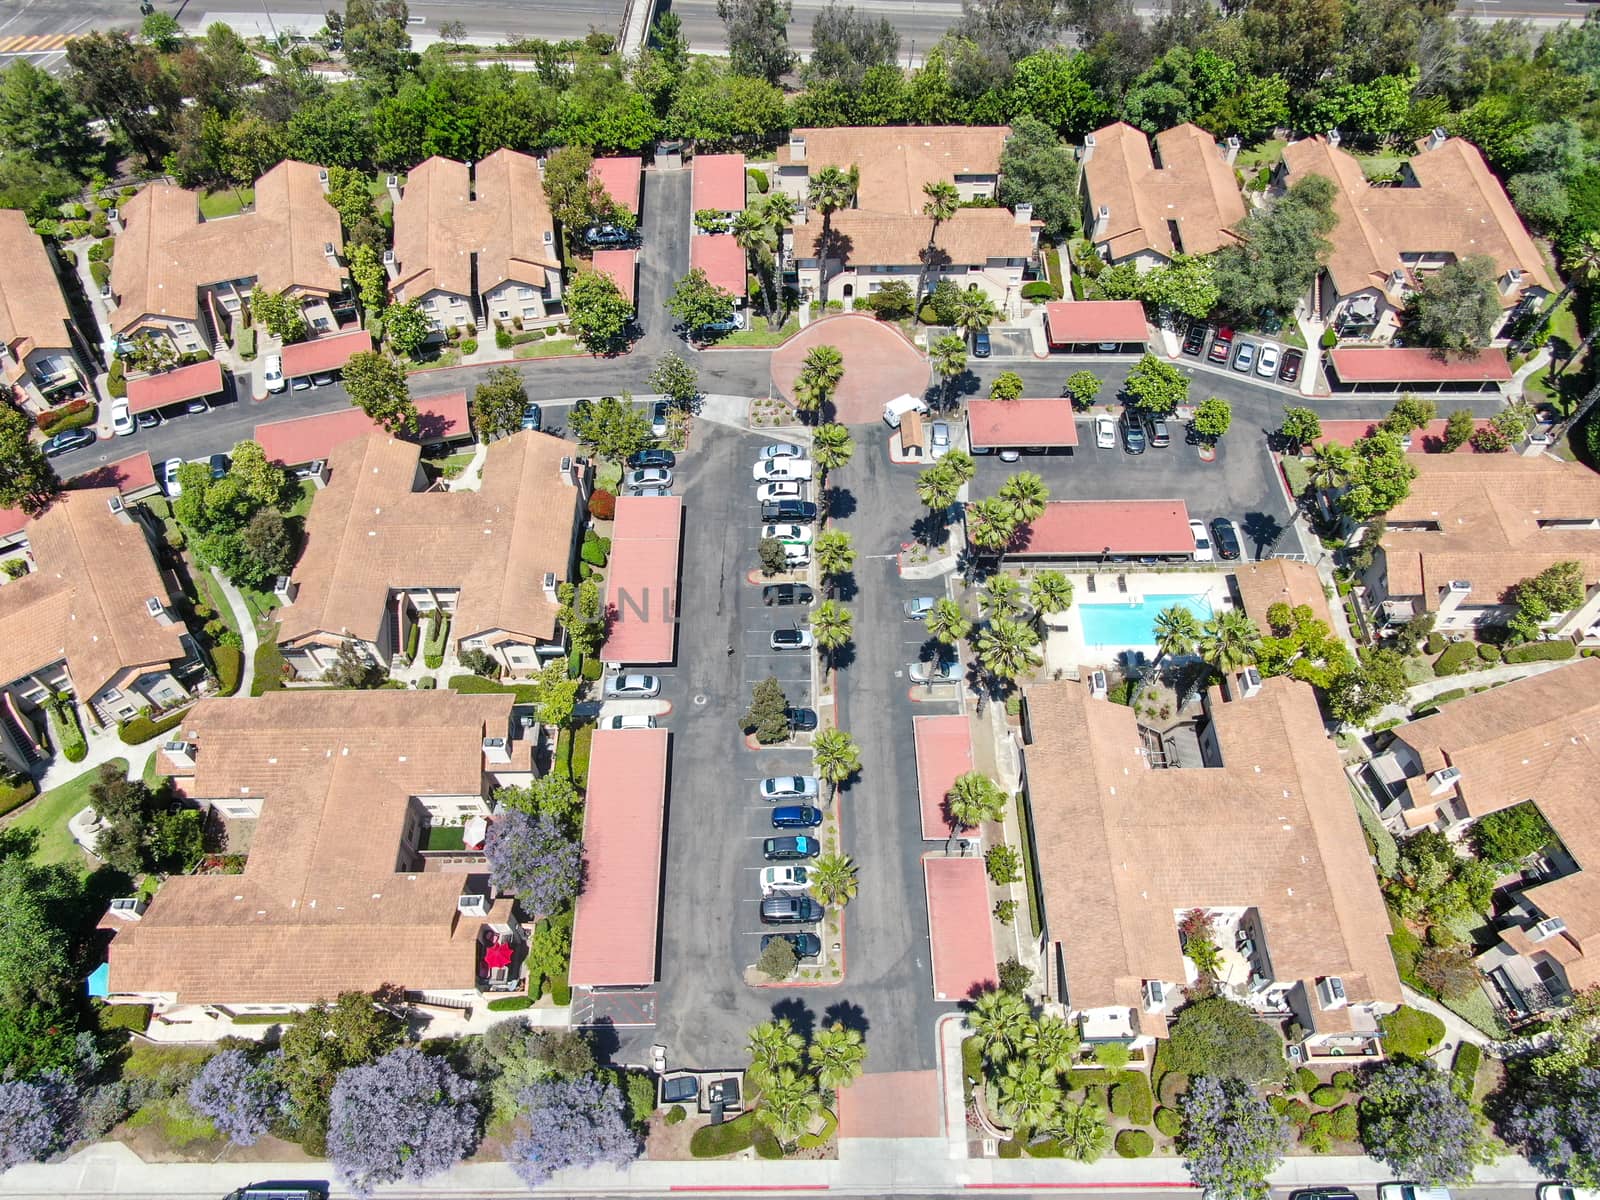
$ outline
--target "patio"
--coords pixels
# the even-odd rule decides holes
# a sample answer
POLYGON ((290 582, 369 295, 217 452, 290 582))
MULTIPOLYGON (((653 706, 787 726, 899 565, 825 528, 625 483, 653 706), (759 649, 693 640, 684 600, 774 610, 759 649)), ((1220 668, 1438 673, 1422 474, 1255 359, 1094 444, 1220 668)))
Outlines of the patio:
POLYGON ((1074 603, 1065 615, 1057 615, 1046 628, 1045 670, 1076 678, 1089 671, 1119 666, 1128 651, 1141 652, 1151 660, 1159 653, 1149 626, 1159 610, 1182 599, 1213 614, 1234 608, 1226 570, 1203 568, 1162 572, 1104 572, 1068 573, 1074 587, 1074 603), (1099 620, 1107 614, 1097 612, 1094 626, 1086 630, 1084 607, 1125 610, 1110 614, 1111 621, 1099 620))

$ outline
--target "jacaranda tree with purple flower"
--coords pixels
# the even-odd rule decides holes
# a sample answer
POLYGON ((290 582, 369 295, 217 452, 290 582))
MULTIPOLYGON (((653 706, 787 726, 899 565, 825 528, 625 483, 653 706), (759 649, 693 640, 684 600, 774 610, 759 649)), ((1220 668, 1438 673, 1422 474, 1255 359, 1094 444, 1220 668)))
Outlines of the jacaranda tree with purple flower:
POLYGON ((22 1163, 42 1161, 71 1144, 76 1126, 77 1090, 71 1079, 62 1072, 54 1071, 30 1081, 0 1082, 0 1171, 22 1163))
POLYGON ((539 1187, 559 1170, 608 1163, 620 1169, 638 1157, 639 1141, 629 1123, 623 1096, 614 1084, 591 1075, 568 1079, 549 1079, 533 1083, 521 1092, 518 1099, 521 1116, 511 1150, 512 1167, 529 1187, 539 1187))
POLYGON ((426 1055, 411 1047, 401 1047, 366 1065, 349 1067, 341 1072, 332 1092, 328 1138, 329 1157, 336 1171, 358 1195, 368 1195, 375 1186, 405 1178, 416 1182, 450 1169, 476 1147, 480 1112, 474 1083, 460 1076, 444 1058, 426 1055))
POLYGON ((1500 1130, 1505 1138, 1519 1146, 1531 1162, 1544 1174, 1586 1188, 1600 1187, 1600 1085, 1600 1069, 1581 1067, 1557 1080, 1529 1080, 1513 1092, 1511 1103, 1500 1130))
POLYGON ((234 1145, 252 1146, 268 1129, 274 1116, 283 1109, 285 1094, 273 1071, 273 1057, 258 1063, 242 1048, 220 1051, 207 1061, 191 1084, 187 1096, 189 1107, 212 1122, 234 1145))
POLYGON ((1399 1177, 1434 1185, 1464 1182, 1471 1176, 1476 1165, 1491 1158, 1483 1133, 1481 1119, 1471 1103, 1453 1089, 1447 1076, 1429 1061, 1408 1061, 1382 1063, 1370 1073, 1360 1106, 1360 1136, 1368 1154, 1386 1163, 1399 1177))
POLYGON ((583 870, 581 847, 552 815, 535 816, 513 809, 497 813, 490 826, 484 849, 491 871, 491 883, 498 889, 512 893, 536 914, 550 914, 563 910, 576 898, 581 885, 583 870))
POLYGON ((1239 1080, 1202 1076, 1192 1080, 1180 1103, 1182 1122, 1177 1144, 1195 1184, 1214 1200, 1265 1200, 1268 1193, 1267 1178, 1281 1161, 1289 1143, 1288 1126, 1251 1087, 1239 1080))

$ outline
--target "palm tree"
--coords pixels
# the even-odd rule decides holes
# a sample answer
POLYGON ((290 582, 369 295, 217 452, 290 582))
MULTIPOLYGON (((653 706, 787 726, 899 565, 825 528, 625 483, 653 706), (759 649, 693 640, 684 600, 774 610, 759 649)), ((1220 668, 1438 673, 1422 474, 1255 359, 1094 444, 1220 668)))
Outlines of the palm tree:
POLYGON ((1032 1039, 1026 1050, 1027 1056, 1049 1071, 1057 1074, 1066 1072, 1070 1069, 1078 1048, 1080 1040, 1075 1028, 1057 1017, 1041 1016, 1036 1021, 1032 1039))
POLYGON ((940 377, 941 407, 946 407, 949 384, 966 370, 967 358, 966 344, 960 337, 953 335, 943 335, 936 339, 930 349, 930 357, 935 373, 940 377))
POLYGON ((1057 1140, 1067 1157, 1082 1162, 1095 1162, 1108 1150, 1111 1139, 1105 1111, 1096 1104, 1086 1101, 1080 1102, 1064 1101, 1041 1129, 1057 1140))
POLYGON ((776 328, 777 300, 776 289, 771 282, 773 264, 781 241, 781 232, 773 226, 765 205, 752 205, 737 214, 732 224, 731 233, 737 244, 746 252, 751 273, 756 274, 761 281, 762 302, 770 327, 776 328))
POLYGON ((941 224, 953 218, 960 207, 960 195, 953 183, 944 180, 925 182, 923 189, 926 198, 922 214, 931 220, 929 241, 922 255, 922 269, 919 275, 917 294, 919 306, 925 294, 928 270, 937 259, 937 236, 941 224))
POLYGON ((757 1024, 749 1034, 748 1049, 751 1059, 751 1074, 770 1078, 772 1073, 788 1065, 798 1063, 805 1045, 804 1039, 794 1032, 790 1021, 786 1017, 757 1024))
POLYGON ((1034 1024, 1029 1004, 1019 995, 994 989, 978 995, 967 1018, 987 1061, 996 1064, 1004 1062, 1024 1046, 1033 1029, 1034 1024))
POLYGON ((968 504, 966 509, 968 538, 973 547, 996 556, 1000 556, 1011 543, 1017 531, 1017 524, 1009 505, 998 497, 990 497, 968 504))
POLYGON ((1348 482, 1353 458, 1351 450, 1346 446, 1330 442, 1322 442, 1313 447, 1309 469, 1309 476, 1312 486, 1320 491, 1328 491, 1348 482))
POLYGON ((1037 473, 1026 471, 1011 475, 1002 485, 997 496, 1008 505, 1018 526, 1026 524, 1036 519, 1042 514, 1049 499, 1048 487, 1037 473))
POLYGON ((857 869, 852 859, 843 854, 831 853, 818 858, 808 869, 807 874, 809 882, 819 901, 826 905, 843 905, 856 895, 857 887, 857 869))
POLYGON ((925 622, 929 634, 942 644, 953 646, 958 644, 971 632, 971 622, 965 617, 956 601, 948 598, 937 599, 925 622))
POLYGON ((759 1079, 760 1099, 756 1109, 757 1119, 769 1128, 780 1141, 791 1141, 806 1132, 812 1119, 823 1108, 823 1099, 818 1091, 815 1076, 790 1066, 782 1066, 772 1073, 759 1079))
POLYGON ((972 771, 955 778, 944 800, 950 823, 954 830, 975 828, 984 821, 999 821, 1003 819, 1007 796, 996 782, 979 772, 972 771))
POLYGON ((979 660, 984 669, 997 681, 1013 681, 1041 665, 1042 657, 1038 651, 1039 637, 1031 625, 1007 619, 993 620, 978 632, 977 649, 979 660))
POLYGON ((939 462, 963 484, 971 482, 976 473, 976 464, 971 454, 959 448, 951 448, 939 462))
POLYGON ((820 486, 825 487, 828 473, 847 464, 853 456, 853 441, 849 430, 839 423, 827 423, 816 428, 813 435, 812 458, 821 474, 820 486))
POLYGON ((997 1080, 997 1102, 1002 1111, 1008 1114, 1015 1125, 1032 1127, 1049 1119, 1064 1098, 1053 1072, 1047 1072, 1040 1062, 1029 1056, 1010 1060, 997 1080))
POLYGON ((917 481, 917 491, 919 499, 929 511, 929 539, 931 544, 933 533, 940 527, 940 518, 954 505, 961 486, 959 478, 942 461, 919 473, 917 481))
POLYGON ((813 740, 814 767, 818 776, 830 784, 830 801, 839 784, 853 777, 860 769, 859 747, 851 734, 835 728, 819 732, 813 740))
POLYGON ((1073 598, 1073 585, 1062 572, 1055 570, 1043 570, 1034 575, 1029 586, 1029 602, 1040 621, 1045 614, 1063 612, 1070 608, 1073 598))
POLYGON ((1153 622, 1152 627, 1158 651, 1158 655, 1152 669, 1167 655, 1186 655, 1192 653, 1201 635, 1200 624, 1194 613, 1183 605, 1175 604, 1160 610, 1153 622))
POLYGON ((843 376, 844 366, 841 352, 832 345, 816 345, 807 352, 795 383, 795 403, 802 412, 816 411, 830 398, 843 376))
POLYGON ((956 326, 965 334, 969 335, 988 328, 998 319, 999 313, 990 297, 985 293, 975 288, 970 288, 960 295, 956 326))
POLYGON ((1254 661, 1260 651, 1260 633, 1254 622, 1240 610, 1232 609, 1222 613, 1205 623, 1198 645, 1201 656, 1219 675, 1224 676, 1254 661))
POLYGON ((1023 586, 1017 577, 1000 572, 993 575, 986 581, 979 599, 980 610, 991 622, 998 619, 1012 619, 1018 617, 1023 610, 1023 586))
POLYGON ((856 555, 851 535, 843 530, 832 529, 819 533, 813 543, 813 555, 825 584, 830 584, 833 579, 850 571, 853 566, 856 555))
POLYGON ((839 1025, 833 1025, 817 1031, 810 1048, 810 1060, 822 1088, 834 1092, 847 1085, 863 1072, 866 1053, 863 1036, 859 1030, 839 1025))
POLYGON ((850 642, 853 635, 853 615, 836 600, 830 598, 823 601, 812 615, 811 629, 814 643, 824 656, 825 678, 833 669, 835 652, 850 642))
POLYGON ((822 303, 825 312, 829 286, 828 263, 834 248, 831 217, 835 211, 848 207, 853 203, 859 184, 859 169, 853 163, 847 171, 831 165, 822 168, 811 175, 808 182, 808 203, 822 215, 822 228, 818 241, 818 255, 822 303))

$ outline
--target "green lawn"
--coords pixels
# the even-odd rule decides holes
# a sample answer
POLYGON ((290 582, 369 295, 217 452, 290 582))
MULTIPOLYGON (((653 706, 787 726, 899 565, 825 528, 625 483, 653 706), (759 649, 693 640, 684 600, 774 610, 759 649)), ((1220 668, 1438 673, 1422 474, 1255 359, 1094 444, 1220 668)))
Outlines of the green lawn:
POLYGON ((587 353, 578 341, 568 338, 548 338, 519 345, 514 348, 514 357, 520 359, 534 359, 582 354, 587 353))
POLYGON ((713 345, 725 347, 745 347, 762 348, 780 345, 799 330, 798 317, 792 317, 777 331, 769 331, 765 318, 759 315, 752 315, 751 321, 753 328, 730 333, 718 339, 713 345))
POLYGON ((319 489, 310 479, 298 481, 299 495, 284 515, 287 519, 302 518, 308 514, 313 500, 319 489))
POLYGON ((1247 179, 1264 166, 1273 167, 1280 161, 1282 149, 1286 144, 1286 140, 1278 139, 1267 141, 1241 151, 1236 160, 1235 166, 1247 179))
POLYGON ((1297 456, 1289 455, 1282 459, 1284 471, 1291 491, 1297 496, 1302 495, 1310 484, 1310 468, 1306 461, 1297 456))
MULTIPOLYGON (((99 771, 98 766, 43 794, 22 811, 12 824, 16 827, 38 830, 40 836, 34 857, 39 862, 62 863, 82 867, 86 865, 85 857, 67 830, 67 821, 87 804, 89 790, 99 771)), ((126 759, 118 758, 109 760, 125 772, 129 765, 126 759)))
POLYGON ((209 220, 235 215, 243 211, 244 206, 254 202, 253 189, 245 188, 238 189, 228 188, 212 192, 202 192, 198 202, 200 211, 203 217, 209 220))
POLYGON ((240 632, 237 619, 221 586, 208 570, 197 565, 191 565, 191 571, 203 600, 216 611, 218 618, 224 622, 230 630, 236 633, 240 632))
POLYGON ((1388 154, 1354 154, 1362 167, 1364 175, 1369 179, 1385 179, 1394 177, 1407 160, 1404 156, 1388 154))

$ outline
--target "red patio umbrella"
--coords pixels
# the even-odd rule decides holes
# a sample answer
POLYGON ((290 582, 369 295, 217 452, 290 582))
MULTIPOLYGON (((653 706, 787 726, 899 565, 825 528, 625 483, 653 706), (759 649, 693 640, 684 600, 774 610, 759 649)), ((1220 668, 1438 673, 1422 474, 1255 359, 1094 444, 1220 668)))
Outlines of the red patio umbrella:
POLYGON ((492 969, 510 966, 513 956, 513 950, 511 944, 504 942, 499 942, 486 947, 484 954, 484 963, 486 967, 492 969))

